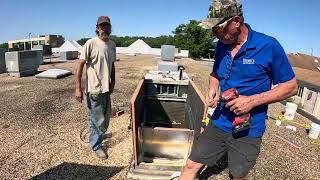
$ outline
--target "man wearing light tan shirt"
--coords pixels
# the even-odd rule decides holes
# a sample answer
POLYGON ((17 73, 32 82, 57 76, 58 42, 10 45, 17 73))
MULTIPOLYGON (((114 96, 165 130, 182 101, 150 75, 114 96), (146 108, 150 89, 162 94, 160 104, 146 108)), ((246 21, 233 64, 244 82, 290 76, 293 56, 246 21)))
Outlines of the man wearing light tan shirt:
POLYGON ((77 67, 76 76, 76 84, 75 97, 81 104, 83 99, 83 93, 81 87, 81 78, 84 65, 86 65, 86 88, 85 92, 87 104, 88 112, 89 143, 91 148, 100 159, 107 159, 107 154, 102 150, 101 143, 105 139, 111 112, 111 102, 110 95, 113 91, 115 84, 115 70, 114 63, 116 59, 116 45, 109 37, 111 33, 111 24, 109 16, 100 16, 97 21, 96 30, 97 37, 88 40, 83 47, 77 67))

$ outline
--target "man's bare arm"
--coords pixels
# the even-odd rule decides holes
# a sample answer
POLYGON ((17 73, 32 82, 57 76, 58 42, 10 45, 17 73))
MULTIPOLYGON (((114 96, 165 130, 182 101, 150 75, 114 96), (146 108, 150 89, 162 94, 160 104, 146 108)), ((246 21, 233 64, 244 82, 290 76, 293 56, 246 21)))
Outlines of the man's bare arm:
POLYGON ((296 78, 293 78, 293 79, 286 82, 280 84, 274 88, 266 92, 260 94, 254 95, 252 97, 254 105, 257 106, 264 104, 268 104, 281 101, 286 99, 296 94, 297 92, 298 87, 296 78))
POLYGON ((274 88, 266 92, 250 96, 239 96, 239 98, 237 98, 226 104, 226 107, 230 107, 230 111, 232 111, 236 114, 238 115, 250 112, 251 109, 260 105, 267 104, 268 104, 281 101, 290 97, 296 94, 297 92, 298 85, 297 84, 296 78, 293 78, 293 79, 286 82, 280 84, 274 88))
POLYGON ((81 103, 82 103, 83 97, 82 91, 81 88, 81 81, 84 64, 87 62, 84 60, 80 59, 77 64, 76 71, 76 85, 75 96, 77 100, 81 103))
POLYGON ((110 89, 110 93, 112 93, 114 89, 115 83, 115 66, 113 62, 112 65, 111 78, 110 89))
POLYGON ((209 77, 209 90, 207 103, 209 107, 215 107, 217 105, 219 98, 219 80, 217 78, 216 74, 212 72, 209 77))
POLYGON ((115 68, 114 63, 112 63, 112 67, 111 78, 111 82, 113 82, 114 84, 115 80, 115 68))

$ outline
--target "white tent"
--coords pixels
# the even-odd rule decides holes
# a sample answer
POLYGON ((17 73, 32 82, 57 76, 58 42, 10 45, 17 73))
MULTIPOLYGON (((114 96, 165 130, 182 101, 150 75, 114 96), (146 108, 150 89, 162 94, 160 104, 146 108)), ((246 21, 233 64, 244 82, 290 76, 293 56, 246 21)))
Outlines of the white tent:
POLYGON ((127 51, 129 52, 127 53, 145 54, 149 54, 151 49, 151 48, 147 43, 146 44, 143 40, 139 39, 137 40, 129 46, 128 47, 127 51))
POLYGON ((77 41, 73 40, 72 43, 73 44, 77 47, 80 48, 81 51, 82 47, 77 41))
POLYGON ((80 52, 81 50, 81 46, 77 43, 71 42, 68 40, 66 40, 64 44, 60 47, 60 52, 71 51, 76 51, 80 52))
MULTIPOLYGON (((118 54, 125 54, 129 55, 140 54, 144 54, 160 56, 161 54, 161 48, 152 48, 146 43, 143 40, 139 39, 138 39, 128 47, 116 47, 116 50, 118 54)), ((176 50, 175 57, 188 57, 189 55, 189 51, 187 50, 181 50, 181 52, 178 52, 178 50, 176 50)))

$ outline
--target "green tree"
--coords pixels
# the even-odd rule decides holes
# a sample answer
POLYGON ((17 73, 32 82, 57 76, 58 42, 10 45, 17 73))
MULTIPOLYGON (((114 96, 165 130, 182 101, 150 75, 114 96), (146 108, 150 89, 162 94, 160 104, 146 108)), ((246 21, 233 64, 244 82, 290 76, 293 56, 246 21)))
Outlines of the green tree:
MULTIPOLYGON (((174 37, 174 43, 178 48, 185 49, 189 50, 190 57, 194 58, 195 59, 202 57, 209 57, 209 54, 213 51, 209 49, 215 49, 215 44, 211 35, 211 34, 210 30, 208 30, 204 29, 197 25, 200 23, 199 21, 191 20, 189 24, 181 24, 173 31, 174 37)), ((213 53, 211 56, 212 57, 213 53)))
POLYGON ((4 44, 0 44, 0 48, 7 49, 8 49, 8 43, 2 43, 4 44))
POLYGON ((174 45, 174 40, 173 36, 169 36, 161 35, 163 36, 155 37, 140 37, 142 38, 139 38, 143 40, 153 48, 161 48, 161 45, 174 45))
POLYGON ((130 45, 137 40, 140 39, 146 42, 150 47, 155 48, 160 48, 162 44, 163 45, 165 44, 168 45, 174 45, 174 40, 173 36, 166 36, 152 37, 136 36, 130 37, 128 36, 120 37, 112 35, 111 38, 115 43, 117 47, 126 47, 130 45))
MULTIPOLYGON (((168 35, 164 35, 157 37, 131 36, 121 36, 123 37, 112 35, 111 38, 115 43, 117 47, 128 47, 137 40, 141 39, 147 43, 150 47, 155 48, 161 48, 161 45, 173 45, 181 49, 188 50, 191 57, 195 59, 202 57, 212 57, 213 55, 212 49, 216 48, 211 35, 211 32, 200 27, 198 25, 200 22, 193 20, 191 20, 189 24, 181 24, 173 31, 173 35, 166 36, 168 35)), ((90 38, 82 38, 77 42, 82 45, 90 38)))
POLYGON ((77 41, 80 45, 85 45, 83 44, 87 43, 85 42, 91 38, 83 38, 77 41))

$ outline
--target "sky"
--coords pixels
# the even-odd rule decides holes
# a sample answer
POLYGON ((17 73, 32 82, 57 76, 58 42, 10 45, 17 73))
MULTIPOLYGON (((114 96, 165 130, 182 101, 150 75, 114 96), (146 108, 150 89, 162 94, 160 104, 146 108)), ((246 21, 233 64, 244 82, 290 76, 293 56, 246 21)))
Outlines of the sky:
MULTIPOLYGON (((154 37, 162 35, 170 35, 175 28, 180 24, 187 23, 191 20, 201 20, 206 17, 211 0, 1 0, 0 13, 1 20, 0 27, 0 44, 15 39, 28 38, 30 32, 32 37, 42 34, 60 34, 69 40, 78 40, 84 37, 91 37, 95 36, 95 26, 98 16, 103 15, 108 15, 111 19, 113 27, 113 34, 119 36, 150 36, 154 37)), ((250 24, 251 28, 255 30, 277 38, 284 48, 287 53, 293 53, 298 52, 320 56, 320 25, 319 14, 320 0, 243 0, 243 7, 245 22, 250 24)))

